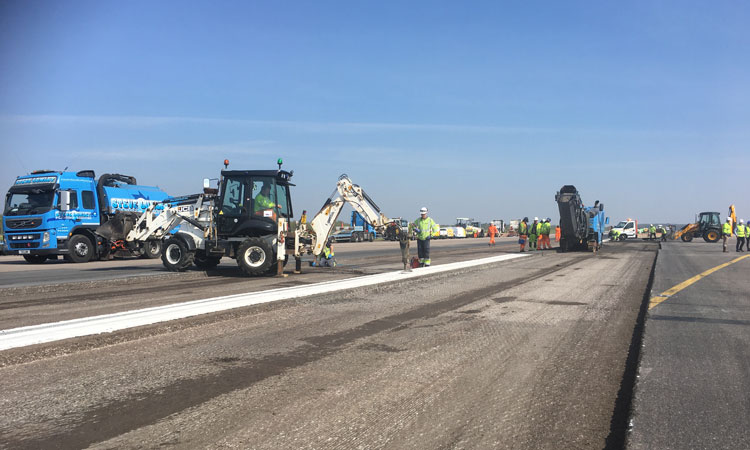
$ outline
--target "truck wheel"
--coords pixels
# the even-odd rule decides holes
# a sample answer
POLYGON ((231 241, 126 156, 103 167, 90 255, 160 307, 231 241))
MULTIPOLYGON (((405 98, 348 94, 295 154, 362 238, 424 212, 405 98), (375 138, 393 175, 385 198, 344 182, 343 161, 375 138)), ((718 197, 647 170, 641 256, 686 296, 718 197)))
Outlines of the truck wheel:
POLYGON ((273 251, 268 243, 262 239, 258 238, 249 238, 241 243, 237 251, 237 261, 240 268, 247 274, 253 276, 261 275, 267 272, 272 263, 275 261, 273 251))
POLYGON ((683 242, 691 242, 693 238, 693 236, 692 232, 689 232, 682 235, 681 238, 683 242))
POLYGON ((369 242, 373 242, 374 240, 374 233, 368 233, 368 240, 369 242))
POLYGON ((84 263, 91 260, 94 252, 94 248, 89 238, 83 235, 79 234, 73 236, 68 243, 69 253, 68 255, 71 261, 77 263, 84 263))
POLYGON ((156 259, 160 257, 162 252, 162 241, 158 240, 151 240, 146 242, 143 246, 143 257, 149 259, 156 259))
POLYGON ((48 258, 46 255, 23 255, 23 257, 28 263, 33 264, 41 264, 45 262, 48 258))
POLYGON ((194 257, 194 253, 190 251, 187 245, 180 239, 171 238, 166 241, 161 257, 163 264, 169 271, 178 272, 184 271, 193 264, 194 257))
POLYGON ((718 242, 720 238, 720 233, 716 230, 707 230, 703 235, 703 239, 707 242, 714 243, 718 242))
POLYGON ((206 256, 204 252, 200 251, 196 251, 194 259, 194 264, 199 268, 206 270, 214 269, 220 262, 221 257, 210 257, 206 256))

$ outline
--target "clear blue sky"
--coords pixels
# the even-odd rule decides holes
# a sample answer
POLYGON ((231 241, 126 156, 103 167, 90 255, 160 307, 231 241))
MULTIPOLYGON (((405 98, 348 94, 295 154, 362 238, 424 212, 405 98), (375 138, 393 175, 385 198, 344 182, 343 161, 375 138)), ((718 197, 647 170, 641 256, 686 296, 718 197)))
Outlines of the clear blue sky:
POLYGON ((750 218, 750 5, 744 2, 663 1, 607 2, 452 2, 72 1, 1 0, 0 17, 0 189, 6 190, 16 176, 40 168, 132 173, 144 184, 157 184, 174 195, 200 191, 202 178, 216 176, 225 157, 233 168, 274 168, 278 156, 295 172, 295 210, 317 210, 332 191, 339 173, 347 173, 367 190, 388 215, 414 218, 424 204, 441 224, 463 215, 483 220, 558 215, 553 195, 564 184, 576 184, 587 204, 601 199, 613 221, 630 215, 644 221, 688 222, 697 211, 716 210, 724 214, 733 202, 741 217, 750 218))

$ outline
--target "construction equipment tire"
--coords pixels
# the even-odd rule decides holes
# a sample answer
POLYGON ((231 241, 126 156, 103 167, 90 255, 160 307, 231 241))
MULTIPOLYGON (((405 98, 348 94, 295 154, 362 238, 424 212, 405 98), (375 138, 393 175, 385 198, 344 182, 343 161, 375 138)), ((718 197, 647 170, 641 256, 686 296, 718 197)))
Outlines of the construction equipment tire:
POLYGON ((206 256, 203 251, 196 251, 194 258, 194 262, 195 266, 201 269, 206 270, 214 269, 220 262, 221 258, 215 257, 206 256))
POLYGON ((692 232, 689 232, 682 235, 681 238, 683 242, 691 242, 693 238, 692 232))
POLYGON ((41 264, 45 262, 48 258, 46 255, 23 255, 23 257, 28 263, 33 264, 41 264))
POLYGON ((156 259, 160 257, 162 253, 162 241, 158 240, 151 240, 146 242, 143 246, 143 252, 142 257, 149 259, 156 259))
POLYGON ((706 230, 703 235, 703 239, 707 242, 714 243, 718 242, 720 238, 720 233, 716 230, 706 230))
POLYGON ((241 243, 237 251, 237 262, 239 267, 247 274, 253 276, 257 276, 262 275, 268 272, 270 267, 275 261, 274 253, 270 245, 265 240, 255 237, 249 238, 241 243))
POLYGON ((169 271, 178 272, 184 271, 192 265, 194 260, 194 252, 190 251, 185 242, 180 239, 172 237, 165 242, 161 257, 163 264, 169 271))
POLYGON ((84 235, 79 234, 71 237, 71 238, 68 244, 69 252, 68 256, 71 261, 77 263, 82 263, 89 262, 92 258, 94 254, 94 248, 89 238, 84 235))

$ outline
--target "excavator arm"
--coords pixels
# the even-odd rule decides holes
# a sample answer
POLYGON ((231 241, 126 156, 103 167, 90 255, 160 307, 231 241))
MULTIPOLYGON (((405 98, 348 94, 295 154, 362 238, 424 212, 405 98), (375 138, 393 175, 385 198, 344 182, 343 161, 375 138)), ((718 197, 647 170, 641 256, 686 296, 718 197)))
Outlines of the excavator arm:
POLYGON ((312 253, 317 256, 321 253, 326 242, 332 231, 344 205, 348 204, 356 211, 371 225, 381 232, 394 223, 385 216, 374 202, 364 191, 361 187, 353 183, 345 173, 339 177, 335 191, 326 201, 321 209, 309 223, 309 227, 312 232, 312 253))

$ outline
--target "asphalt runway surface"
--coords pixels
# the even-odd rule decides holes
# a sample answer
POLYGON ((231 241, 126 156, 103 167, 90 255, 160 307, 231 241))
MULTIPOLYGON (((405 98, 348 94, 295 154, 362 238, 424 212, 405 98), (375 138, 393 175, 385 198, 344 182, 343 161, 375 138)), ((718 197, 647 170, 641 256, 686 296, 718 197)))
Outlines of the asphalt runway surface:
POLYGON ((722 253, 721 243, 713 244, 697 241, 691 243, 667 242, 660 251, 655 270, 652 306, 647 317, 632 426, 628 444, 631 449, 750 449, 750 277, 750 257, 738 259, 750 254, 735 252, 734 239, 730 239, 729 253, 722 253), (676 285, 680 291, 673 293, 668 291, 676 285), (679 286, 690 279, 692 284, 679 286), (695 281, 698 274, 706 275, 695 281))
MULTIPOLYGON (((646 290, 656 250, 655 243, 636 242, 606 246, 599 254, 536 252, 528 257, 392 284, 277 302, 117 332, 0 351, 0 445, 9 448, 416 448, 620 448, 625 441, 632 385, 627 382, 635 371, 632 347, 634 332, 648 298, 646 290)), ((247 278, 233 275, 234 266, 211 273, 195 271, 62 283, 51 274, 52 283, 0 288, 0 329, 200 298, 401 269, 397 243, 338 244, 335 248, 341 270, 306 268, 306 274, 279 278, 247 278)), ((506 239, 491 249, 484 239, 436 242, 433 260, 444 263, 518 251, 514 239, 506 239)), ((85 265, 63 266, 43 270, 84 270, 85 265)))

